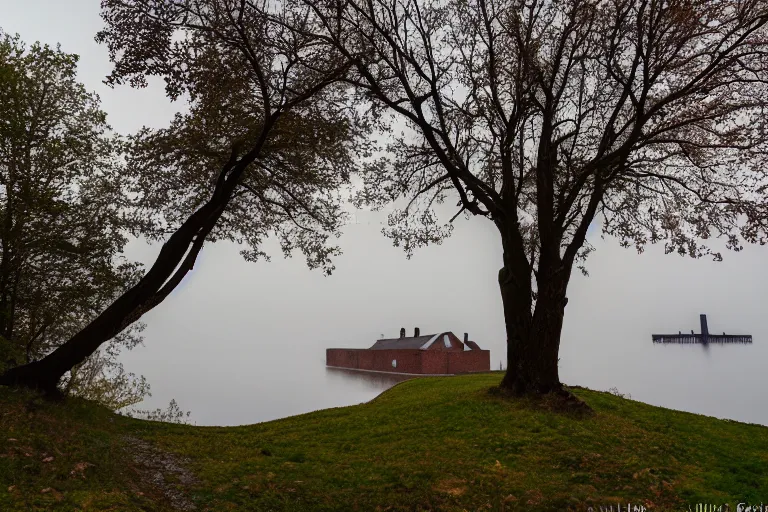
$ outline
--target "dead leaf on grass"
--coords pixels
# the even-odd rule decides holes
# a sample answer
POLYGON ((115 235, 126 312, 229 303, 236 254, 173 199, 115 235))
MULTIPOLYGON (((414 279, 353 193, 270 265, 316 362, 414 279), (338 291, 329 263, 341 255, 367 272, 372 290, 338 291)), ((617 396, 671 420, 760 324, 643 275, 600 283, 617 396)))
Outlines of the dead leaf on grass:
POLYGON ((70 475, 74 477, 78 476, 85 479, 85 470, 89 467, 95 466, 94 464, 87 462, 80 462, 76 464, 72 470, 71 469, 70 475))
POLYGON ((455 478, 450 478, 444 479, 437 483, 437 484, 434 488, 439 492, 451 495, 452 496, 460 496, 464 494, 467 490, 466 481, 461 479, 455 478))
POLYGON ((525 494, 529 496, 529 498, 526 503, 529 505, 538 505, 542 501, 544 497, 542 493, 537 489, 532 489, 525 494))
POLYGON ((650 468, 645 468, 633 474, 633 479, 637 479, 642 477, 650 472, 650 468))

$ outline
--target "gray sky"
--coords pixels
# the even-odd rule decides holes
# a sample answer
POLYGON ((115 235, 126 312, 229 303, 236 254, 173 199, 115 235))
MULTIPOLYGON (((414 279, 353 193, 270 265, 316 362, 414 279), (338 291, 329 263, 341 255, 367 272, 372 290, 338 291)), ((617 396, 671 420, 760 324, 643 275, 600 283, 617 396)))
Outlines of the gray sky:
MULTIPOLYGON (((442 245, 419 250, 410 262, 380 234, 382 216, 359 211, 357 224, 348 225, 340 242, 344 254, 336 260, 337 269, 330 278, 306 269, 302 256, 283 261, 275 244, 268 243, 273 262, 245 263, 236 246, 224 243, 206 246, 192 275, 160 306, 146 316, 145 345, 122 357, 127 370, 147 376, 154 392, 146 406, 160 407, 174 397, 200 424, 233 424, 253 422, 371 398, 373 391, 356 391, 323 373, 325 347, 367 347, 382 334, 395 337, 403 326, 411 333, 415 325, 424 333, 451 330, 460 336, 464 331, 491 353, 492 367, 504 358, 504 327, 496 277, 501 263, 501 248, 494 226, 485 219, 458 220, 454 235, 442 245)), ((597 249, 587 262, 590 278, 575 275, 571 282, 561 349, 561 380, 603 390, 613 387, 646 402, 723 417, 768 424, 768 395, 763 376, 768 359, 766 309, 768 302, 766 248, 750 247, 738 254, 727 252, 723 263, 664 255, 661 247, 651 247, 641 256, 593 233, 592 240, 597 249), (743 332, 755 335, 753 346, 695 347, 652 346, 650 333, 698 329, 698 313, 708 313, 711 332, 743 332)), ((39 0, 0 0, 0 28, 9 33, 19 33, 26 42, 41 41, 80 55, 79 76, 88 89, 97 91, 112 126, 120 133, 128 134, 144 125, 161 128, 181 106, 168 103, 158 82, 143 90, 107 88, 100 82, 110 69, 106 50, 92 40, 101 25, 98 0, 51 1, 39 0)), ((149 264, 160 247, 137 242, 130 245, 127 256, 149 264)))

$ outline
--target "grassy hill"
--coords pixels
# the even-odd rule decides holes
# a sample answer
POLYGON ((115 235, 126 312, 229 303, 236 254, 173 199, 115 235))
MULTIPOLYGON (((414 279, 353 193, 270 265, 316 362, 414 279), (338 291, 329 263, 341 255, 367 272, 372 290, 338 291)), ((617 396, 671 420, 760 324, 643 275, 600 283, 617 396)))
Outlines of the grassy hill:
POLYGON ((585 419, 553 412, 527 401, 506 399, 487 392, 501 379, 499 373, 457 377, 418 379, 401 383, 368 404, 328 410, 242 427, 199 427, 148 422, 121 417, 88 402, 47 403, 29 393, 0 388, 0 510, 363 510, 504 510, 587 510, 587 506, 643 504, 650 510, 686 510, 698 503, 735 503, 768 501, 768 428, 658 408, 605 393, 579 389, 572 390, 596 411, 585 419))

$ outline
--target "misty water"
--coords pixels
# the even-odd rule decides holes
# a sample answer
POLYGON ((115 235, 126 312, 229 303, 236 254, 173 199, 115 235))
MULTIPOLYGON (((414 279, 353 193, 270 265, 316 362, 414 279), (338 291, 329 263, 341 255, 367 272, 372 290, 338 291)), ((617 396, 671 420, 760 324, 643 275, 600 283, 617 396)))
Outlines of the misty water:
MULTIPOLYGON (((563 382, 601 390, 616 388, 633 399, 660 406, 753 423, 768 424, 763 366, 757 362, 766 358, 761 345, 711 345, 707 347, 687 345, 654 345, 647 340, 638 339, 635 343, 625 343, 623 349, 614 353, 609 346, 603 347, 612 356, 609 364, 593 365, 576 362, 560 366, 563 382)), ((323 347, 307 347, 304 357, 299 358, 287 347, 282 351, 271 351, 270 359, 255 363, 240 359, 234 362, 206 365, 208 371, 196 377, 193 371, 178 373, 172 394, 182 406, 192 410, 192 420, 199 425, 237 425, 265 421, 321 409, 358 404, 372 399, 380 393, 406 378, 402 376, 325 368, 323 347)))
MULTIPOLYGON (((711 345, 707 347, 687 345, 654 345, 645 340, 639 340, 613 356, 611 364, 597 366, 577 364, 565 365, 561 370, 563 381, 605 391, 613 387, 637 400, 670 408, 754 423, 768 424, 768 416, 762 366, 758 361, 765 360, 765 352, 760 345, 711 345)), ((196 377, 193 372, 177 373, 174 395, 182 406, 193 411, 192 421, 200 425, 234 425, 260 422, 326 408, 358 404, 369 400, 407 377, 325 368, 323 347, 309 347, 304 358, 298 358, 288 346, 284 351, 271 353, 271 359, 258 363, 239 360, 226 369, 223 364, 207 364, 207 372, 196 377)))
MULTIPOLYGON (((410 261, 379 234, 376 226, 350 226, 339 241, 344 251, 331 278, 306 268, 301 258, 246 264, 231 244, 208 245, 192 275, 166 302, 146 316, 145 344, 122 357, 127 370, 147 376, 154 394, 141 407, 163 407, 174 397, 184 410, 192 410, 191 420, 198 425, 236 425, 266 421, 320 409, 367 402, 400 379, 374 374, 332 371, 325 368, 325 349, 331 347, 368 348, 379 336, 397 337, 400 327, 420 326, 422 334, 451 330, 460 337, 465 332, 483 348, 489 348, 494 370, 504 357, 504 325, 496 278, 501 259, 497 237, 489 223, 470 221, 458 225, 453 237, 440 246, 420 249, 410 261)), ((768 390, 765 385, 768 356, 768 272, 766 248, 750 247, 738 254, 728 253, 722 263, 665 255, 658 246, 641 255, 593 236, 597 250, 588 261, 589 278, 576 274, 570 283, 560 355, 561 381, 600 390, 615 388, 637 400, 674 409, 768 425, 768 390), (662 345, 651 343, 652 333, 699 332, 700 313, 708 314, 710 333, 753 334, 752 345, 662 345)), ((158 247, 132 246, 133 257, 150 261, 158 247)))

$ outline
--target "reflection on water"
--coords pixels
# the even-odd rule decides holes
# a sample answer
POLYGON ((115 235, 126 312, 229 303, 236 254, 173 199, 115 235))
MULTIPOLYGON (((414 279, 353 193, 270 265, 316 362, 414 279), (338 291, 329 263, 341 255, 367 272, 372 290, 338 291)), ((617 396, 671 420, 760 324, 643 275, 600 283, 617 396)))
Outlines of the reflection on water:
POLYGON ((382 372, 372 372, 352 370, 340 368, 334 368, 326 367, 326 374, 329 381, 335 381, 341 384, 353 386, 361 386, 374 391, 381 392, 390 388, 398 383, 409 379, 418 377, 386 373, 382 372))
POLYGON ((198 425, 243 425, 273 420, 323 409, 355 405, 367 402, 396 384, 414 377, 409 376, 331 368, 325 367, 324 350, 319 347, 309 353, 294 353, 292 345, 273 345, 274 349, 270 356, 262 359, 235 358, 227 368, 216 368, 213 361, 207 371, 176 379, 181 383, 172 395, 184 409, 192 410, 191 420, 198 425))

